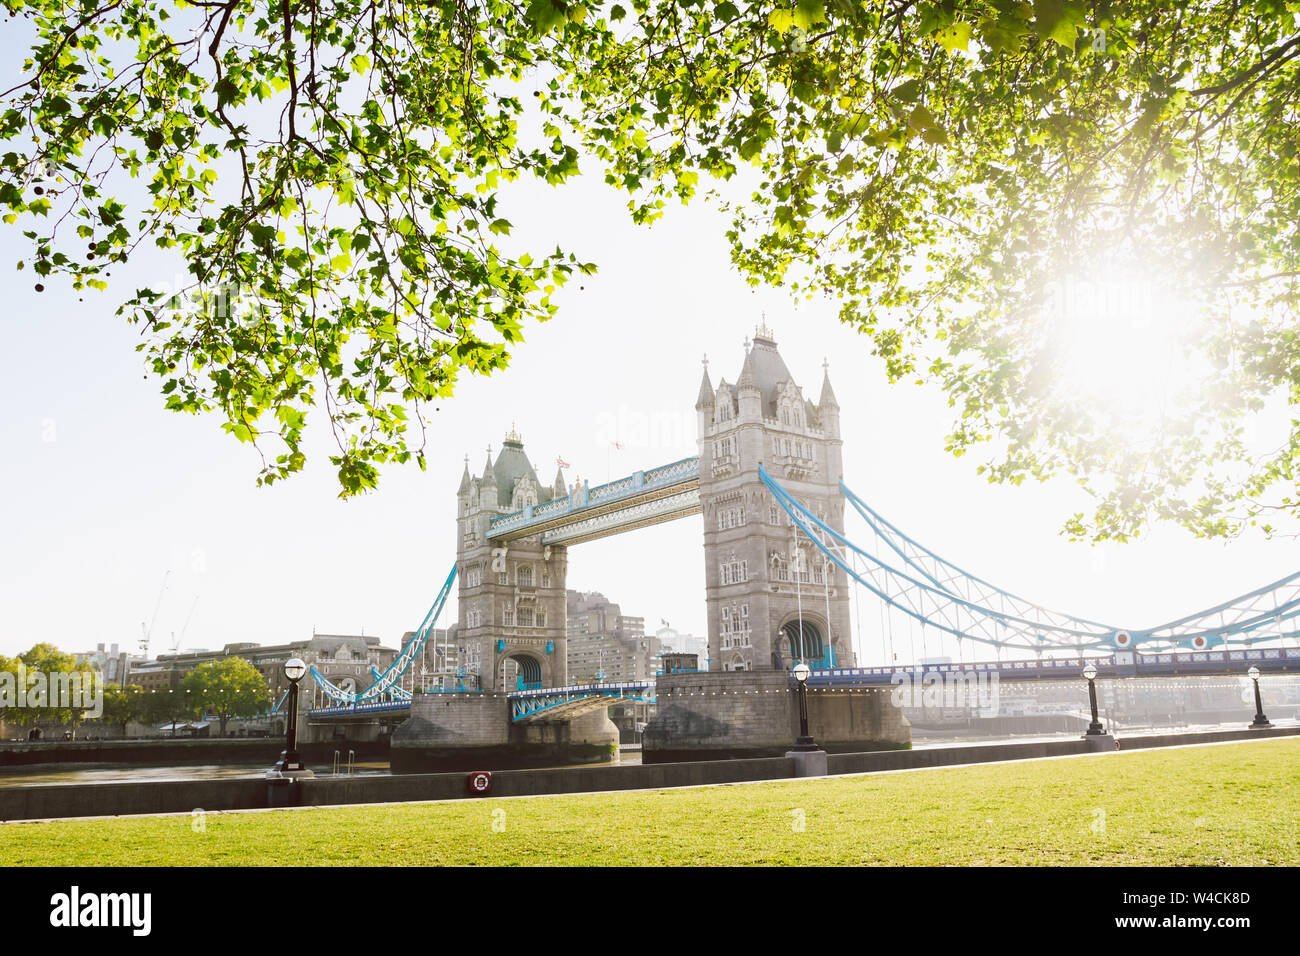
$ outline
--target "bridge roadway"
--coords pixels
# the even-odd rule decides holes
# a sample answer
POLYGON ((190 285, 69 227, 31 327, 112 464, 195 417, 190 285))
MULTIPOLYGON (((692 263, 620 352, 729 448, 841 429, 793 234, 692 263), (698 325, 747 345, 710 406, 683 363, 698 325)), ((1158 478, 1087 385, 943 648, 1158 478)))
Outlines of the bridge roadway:
MULTIPOLYGON (((809 687, 845 688, 858 687, 885 687, 933 674, 996 675, 1000 683, 1080 680, 1086 662, 1096 666, 1099 679, 1167 678, 1197 676, 1245 676, 1249 666, 1257 666, 1263 674, 1300 674, 1300 649, 1270 648, 1142 655, 1126 651, 1104 656, 936 664, 871 668, 830 668, 811 671, 809 687)), ((654 702, 654 681, 642 681, 576 685, 511 692, 508 696, 511 723, 568 720, 621 701, 654 702)), ((312 722, 409 714, 410 700, 397 700, 316 708, 308 715, 312 722)))
MULTIPOLYGON (((530 723, 559 720, 571 720, 584 714, 625 701, 654 703, 653 681, 639 681, 573 685, 512 692, 507 695, 511 723, 530 723)), ((323 721, 354 720, 359 717, 380 717, 409 714, 412 701, 408 699, 354 704, 341 704, 315 709, 307 717, 312 722, 323 721)), ((478 691, 450 691, 447 693, 482 693, 478 691)))
POLYGON ((1257 666, 1262 673, 1300 673, 1300 649, 1270 648, 1259 649, 1150 654, 1122 652, 1099 656, 917 665, 873 668, 833 668, 814 670, 809 677, 809 686, 838 687, 889 686, 905 678, 915 682, 918 672, 923 676, 934 673, 997 674, 999 682, 1022 682, 1080 680, 1084 664, 1091 663, 1098 669, 1098 679, 1166 678, 1196 676, 1245 676, 1249 666, 1257 666))

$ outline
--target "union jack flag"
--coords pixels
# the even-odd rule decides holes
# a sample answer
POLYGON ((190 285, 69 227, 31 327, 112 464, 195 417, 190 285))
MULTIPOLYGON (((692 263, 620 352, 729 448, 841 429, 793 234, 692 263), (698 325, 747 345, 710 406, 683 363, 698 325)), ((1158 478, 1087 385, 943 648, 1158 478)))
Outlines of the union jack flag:
POLYGON ((557 459, 556 459, 558 467, 564 469, 571 467, 569 463, 565 461, 560 457, 557 456, 557 459))

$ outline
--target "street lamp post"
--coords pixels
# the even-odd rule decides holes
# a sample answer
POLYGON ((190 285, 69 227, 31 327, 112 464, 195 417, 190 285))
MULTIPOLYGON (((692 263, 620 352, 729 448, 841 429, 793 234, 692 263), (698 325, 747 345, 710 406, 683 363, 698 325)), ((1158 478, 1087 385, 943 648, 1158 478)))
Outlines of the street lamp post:
POLYGON ((297 728, 299 693, 299 682, 306 673, 307 669, 306 664, 299 658, 291 658, 285 662, 283 671, 290 684, 286 703, 288 710, 286 726, 286 744, 279 761, 275 764, 269 773, 273 775, 314 776, 312 771, 305 766, 297 749, 297 728))
POLYGON ((1260 669, 1252 664, 1247 673, 1253 684, 1256 713, 1250 727, 1256 729, 1269 728, 1273 726, 1263 711, 1261 694, 1259 685, 1260 669))
POLYGON ((1095 682, 1098 672, 1094 664, 1090 662, 1085 666, 1082 676, 1088 681, 1091 716, 1091 721, 1085 736, 1094 736, 1105 735, 1105 730, 1098 718, 1098 707, 1095 682))
POLYGON ((823 776, 828 773, 828 757, 826 752, 818 748, 809 732, 807 701, 807 684, 811 671, 807 664, 800 660, 790 673, 796 680, 799 711, 799 735, 792 750, 786 752, 786 757, 792 759, 795 777, 823 776))
POLYGON ((793 670, 793 675, 796 679, 798 692, 800 727, 800 733, 793 748, 794 752, 810 752, 819 750, 809 732, 808 721, 806 691, 806 683, 810 675, 810 668, 804 663, 800 662, 793 670))

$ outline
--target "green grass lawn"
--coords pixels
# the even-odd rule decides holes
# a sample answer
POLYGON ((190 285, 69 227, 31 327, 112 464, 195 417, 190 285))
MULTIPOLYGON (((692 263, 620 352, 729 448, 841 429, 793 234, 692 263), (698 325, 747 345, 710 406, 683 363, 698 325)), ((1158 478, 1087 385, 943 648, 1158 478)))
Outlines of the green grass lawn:
POLYGON ((189 816, 0 824, 0 865, 323 865, 858 864, 981 865, 1300 865, 1300 740, 1290 738, 1211 747, 1135 752, 868 776, 661 791, 207 815, 200 833, 189 816))

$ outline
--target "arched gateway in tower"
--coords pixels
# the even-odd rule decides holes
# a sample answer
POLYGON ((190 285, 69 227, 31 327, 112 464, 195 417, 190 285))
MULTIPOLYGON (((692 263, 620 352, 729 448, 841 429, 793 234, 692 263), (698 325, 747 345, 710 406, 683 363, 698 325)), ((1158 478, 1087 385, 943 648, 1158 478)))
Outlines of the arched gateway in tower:
POLYGON ((567 685, 566 587, 567 545, 695 514, 703 514, 710 671, 788 670, 800 659, 812 666, 852 666, 847 575, 810 548, 760 481, 760 464, 831 526, 842 531, 845 503, 838 488, 842 470, 839 409, 826 372, 817 403, 807 399, 784 363, 770 330, 761 326, 746 351, 737 383, 712 386, 706 368, 697 401, 699 456, 592 488, 582 484, 569 490, 561 470, 550 485, 541 484, 517 432, 512 430, 494 461, 490 449, 482 475, 471 477, 467 461, 458 492, 459 622, 457 640, 485 690, 508 691, 567 685))

